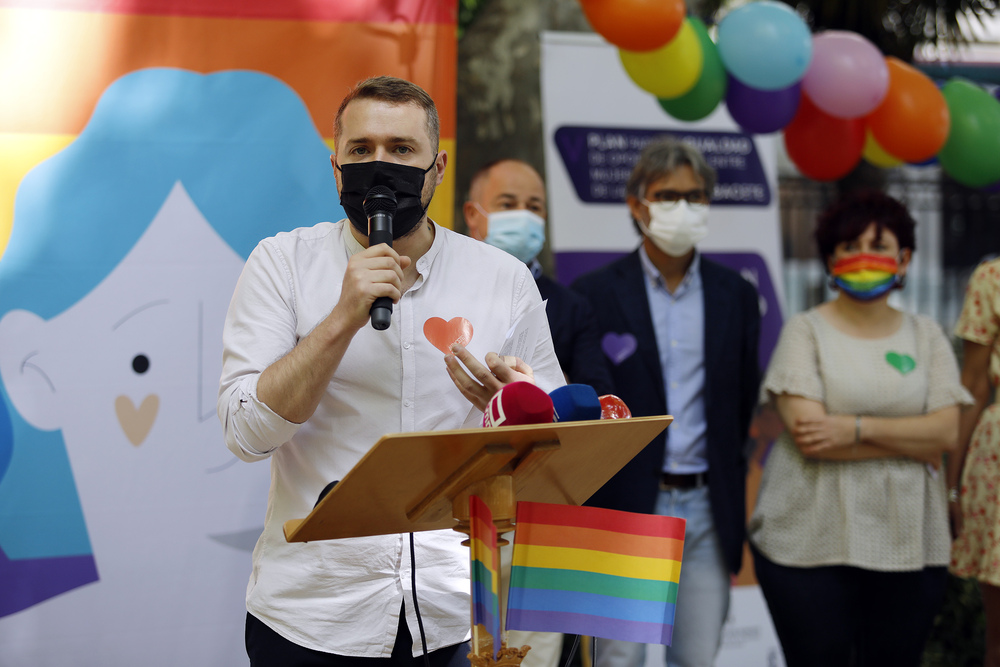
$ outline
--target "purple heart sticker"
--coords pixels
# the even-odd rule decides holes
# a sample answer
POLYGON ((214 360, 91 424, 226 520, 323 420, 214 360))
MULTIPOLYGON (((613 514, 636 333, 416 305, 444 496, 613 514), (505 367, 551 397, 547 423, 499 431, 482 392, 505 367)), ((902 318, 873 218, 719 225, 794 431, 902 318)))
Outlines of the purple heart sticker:
POLYGON ((621 334, 610 332, 603 336, 601 344, 602 349, 614 365, 618 365, 637 351, 637 341, 634 335, 630 333, 625 333, 621 334))

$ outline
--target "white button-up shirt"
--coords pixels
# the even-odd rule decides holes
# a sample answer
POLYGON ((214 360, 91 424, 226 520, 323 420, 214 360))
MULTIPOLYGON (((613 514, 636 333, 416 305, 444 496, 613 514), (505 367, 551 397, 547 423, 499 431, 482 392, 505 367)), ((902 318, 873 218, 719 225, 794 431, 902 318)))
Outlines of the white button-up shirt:
MULTIPOLYGON (((314 415, 301 426, 284 420, 258 399, 255 387, 261 371, 286 354, 328 315, 338 300, 349 257, 362 249, 349 231, 347 220, 283 233, 260 242, 246 263, 228 312, 224 333, 224 360, 218 408, 228 448, 245 461, 270 458, 272 479, 264 530, 253 553, 253 569, 247 592, 247 610, 284 637, 307 648, 343 655, 390 657, 401 606, 405 598, 407 621, 419 655, 419 632, 411 601, 409 536, 391 535, 288 544, 281 529, 285 520, 307 517, 325 484, 342 478, 384 434, 461 428, 482 418, 451 382, 440 350, 424 335, 424 325, 430 318, 466 318, 474 330, 466 347, 478 360, 499 349, 512 323, 541 300, 528 267, 503 251, 437 226, 432 247, 417 261, 418 279, 394 307, 390 329, 378 332, 368 325, 355 335, 314 415)), ((429 651, 461 642, 469 635, 469 554, 456 531, 431 531, 416 533, 417 593, 429 651)), ((546 326, 531 360, 537 384, 547 392, 564 383, 546 326)))

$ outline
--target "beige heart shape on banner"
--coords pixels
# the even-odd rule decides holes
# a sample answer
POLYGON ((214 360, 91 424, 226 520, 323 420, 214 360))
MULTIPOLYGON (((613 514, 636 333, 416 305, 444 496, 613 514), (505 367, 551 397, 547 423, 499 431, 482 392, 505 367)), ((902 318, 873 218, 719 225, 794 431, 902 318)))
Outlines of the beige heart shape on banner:
POLYGON ((135 446, 139 446, 146 438, 155 420, 158 411, 159 401, 158 396, 151 394, 144 399, 137 410, 129 397, 122 395, 115 399, 115 409, 120 424, 129 441, 135 446))

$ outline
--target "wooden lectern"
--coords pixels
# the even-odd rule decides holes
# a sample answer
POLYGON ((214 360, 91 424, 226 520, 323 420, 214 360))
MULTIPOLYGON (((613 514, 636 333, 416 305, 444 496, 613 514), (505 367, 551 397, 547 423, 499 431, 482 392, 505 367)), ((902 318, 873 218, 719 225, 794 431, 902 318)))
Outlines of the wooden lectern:
MULTIPOLYGON (((499 534, 513 529, 517 501, 581 505, 674 420, 672 416, 658 416, 387 435, 381 438, 304 519, 287 520, 282 528, 289 543, 452 528, 467 535, 469 528, 469 496, 478 495, 490 508, 499 534)), ((526 652, 507 648, 503 665, 517 665, 526 652)))

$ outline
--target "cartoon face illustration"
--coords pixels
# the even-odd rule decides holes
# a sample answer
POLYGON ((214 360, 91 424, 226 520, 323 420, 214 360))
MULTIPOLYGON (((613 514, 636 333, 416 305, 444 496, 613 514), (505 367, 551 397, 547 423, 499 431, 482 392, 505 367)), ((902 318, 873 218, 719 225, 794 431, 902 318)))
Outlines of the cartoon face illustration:
MULTIPOLYGON (((194 600, 233 570, 249 571, 249 549, 262 526, 268 487, 268 466, 239 465, 224 447, 214 405, 221 366, 221 333, 225 311, 243 263, 200 214, 181 184, 177 184, 136 246, 94 290, 59 316, 47 321, 28 311, 12 310, 0 321, 0 371, 14 407, 29 423, 42 430, 60 429, 64 435, 100 576, 100 584, 45 604, 83 614, 91 604, 104 607, 115 600, 164 600, 163 582, 169 582, 169 600, 194 600), (122 546, 123 535, 142 525, 141 538, 122 546)), ((116 632, 144 634, 149 620, 125 604, 115 620, 116 632)), ((234 588, 228 611, 241 621, 241 587, 234 588)), ((202 610, 195 604, 185 614, 206 614, 209 623, 217 610, 202 610)))
POLYGON ((243 71, 202 75, 182 70, 150 69, 125 75, 105 91, 87 128, 71 145, 30 172, 19 187, 11 241, 0 262, 0 641, 4 663, 41 665, 77 664, 84 654, 89 664, 116 665, 244 664, 243 627, 252 548, 263 526, 269 483, 269 465, 239 462, 226 448, 215 409, 221 367, 223 319, 246 257, 260 239, 286 229, 342 217, 329 164, 329 152, 296 94, 274 77, 243 71))

